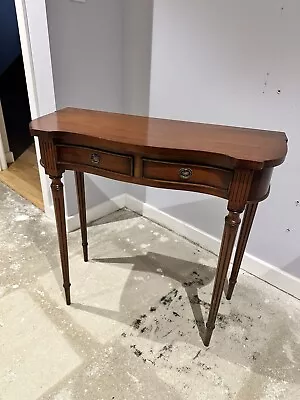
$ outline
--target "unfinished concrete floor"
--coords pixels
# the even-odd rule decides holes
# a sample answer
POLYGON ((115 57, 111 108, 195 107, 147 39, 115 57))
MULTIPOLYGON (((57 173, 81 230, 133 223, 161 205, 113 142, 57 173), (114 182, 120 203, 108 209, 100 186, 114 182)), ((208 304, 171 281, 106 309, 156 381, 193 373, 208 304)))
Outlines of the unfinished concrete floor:
POLYGON ((66 306, 61 288, 61 274, 57 248, 55 226, 36 208, 0 184, 0 400, 76 400, 87 399, 104 400, 179 399, 200 400, 227 399, 250 400, 300 399, 300 302, 248 274, 241 275, 231 302, 223 300, 210 348, 203 347, 200 335, 208 310, 216 263, 215 256, 171 232, 127 210, 120 211, 93 224, 89 229, 90 260, 87 264, 82 261, 79 231, 69 234, 72 306, 66 306))

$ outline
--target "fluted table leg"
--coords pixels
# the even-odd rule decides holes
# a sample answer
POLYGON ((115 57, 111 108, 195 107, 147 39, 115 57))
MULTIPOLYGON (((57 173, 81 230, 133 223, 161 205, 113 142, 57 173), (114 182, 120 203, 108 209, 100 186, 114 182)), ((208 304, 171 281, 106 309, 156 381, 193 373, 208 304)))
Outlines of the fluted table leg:
POLYGON ((232 269, 227 292, 226 297, 229 301, 231 299, 233 291, 235 286, 242 261, 251 229, 256 212, 258 203, 251 203, 246 206, 246 208, 240 232, 236 251, 232 269))
POLYGON ((225 218, 225 224, 223 234, 217 269, 212 297, 211 305, 207 323, 206 326, 206 334, 204 340, 204 345, 207 346, 209 345, 212 334, 215 327, 215 322, 217 315, 228 269, 233 248, 238 229, 240 222, 240 218, 239 213, 229 211, 228 215, 225 218))
POLYGON ((244 210, 249 194, 252 182, 253 174, 253 170, 237 169, 234 173, 233 179, 230 187, 228 199, 228 214, 225 218, 225 224, 222 239, 216 274, 212 297, 211 305, 206 326, 206 334, 204 340, 204 345, 208 346, 210 342, 220 304, 221 299, 234 245, 240 222, 240 215, 244 210))
POLYGON ((69 276, 69 263, 68 258, 67 235, 66 228, 65 211, 64 200, 63 185, 61 181, 61 176, 55 176, 57 177, 49 176, 52 180, 51 187, 53 199, 56 221, 58 237, 63 279, 63 285, 65 292, 66 302, 67 306, 71 304, 70 293, 70 285, 71 287, 69 276))
POLYGON ((77 195, 78 206, 80 221, 82 244, 84 260, 86 263, 88 260, 88 251, 87 232, 86 209, 85 192, 84 177, 84 173, 75 171, 75 176, 77 195))

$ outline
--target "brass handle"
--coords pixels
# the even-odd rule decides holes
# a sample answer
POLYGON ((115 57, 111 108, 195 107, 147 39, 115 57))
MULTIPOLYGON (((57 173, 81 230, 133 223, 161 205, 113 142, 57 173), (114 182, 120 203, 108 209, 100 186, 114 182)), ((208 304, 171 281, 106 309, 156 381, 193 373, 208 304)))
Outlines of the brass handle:
POLYGON ((188 168, 181 168, 179 171, 179 177, 184 180, 185 180, 189 179, 192 175, 192 169, 188 168))
POLYGON ((97 164, 101 163, 100 162, 100 155, 96 153, 92 153, 91 155, 91 159, 92 163, 97 164))

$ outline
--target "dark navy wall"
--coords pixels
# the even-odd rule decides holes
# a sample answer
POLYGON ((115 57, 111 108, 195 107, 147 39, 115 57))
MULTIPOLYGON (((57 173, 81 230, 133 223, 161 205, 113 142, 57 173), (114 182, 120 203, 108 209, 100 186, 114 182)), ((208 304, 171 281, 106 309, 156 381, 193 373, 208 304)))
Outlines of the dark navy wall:
POLYGON ((15 59, 19 55, 21 51, 20 45, 18 28, 15 7, 14 0, 0 0, 0 76, 4 71, 15 59))

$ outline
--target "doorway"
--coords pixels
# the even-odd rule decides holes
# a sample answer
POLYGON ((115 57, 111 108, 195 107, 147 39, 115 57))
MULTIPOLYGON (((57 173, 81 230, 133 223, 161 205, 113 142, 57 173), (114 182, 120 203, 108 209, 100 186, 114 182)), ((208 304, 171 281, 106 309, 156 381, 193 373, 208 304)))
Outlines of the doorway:
POLYGON ((29 125, 31 117, 24 66, 19 35, 19 30, 14 0, 2 0, 0 6, 0 98, 2 111, 0 114, 2 130, 1 135, 6 144, 5 155, 8 168, 0 172, 0 181, 8 186, 13 190, 30 201, 39 208, 43 209, 43 199, 33 138, 31 136, 29 130, 29 125))

